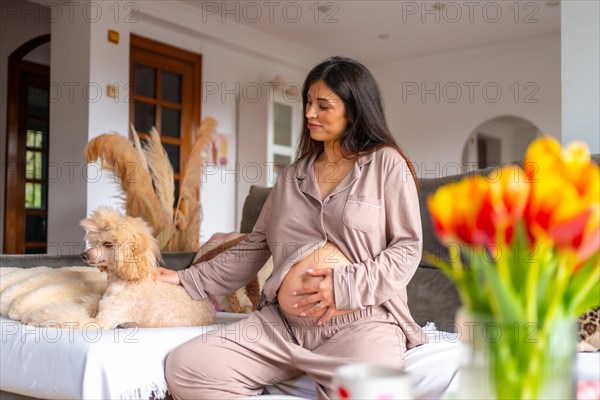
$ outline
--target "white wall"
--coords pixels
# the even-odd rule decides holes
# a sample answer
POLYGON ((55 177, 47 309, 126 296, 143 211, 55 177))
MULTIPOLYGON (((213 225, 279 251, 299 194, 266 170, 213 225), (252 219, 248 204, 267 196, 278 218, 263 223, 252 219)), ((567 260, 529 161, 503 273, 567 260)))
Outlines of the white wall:
POLYGON ((118 45, 107 42, 108 29, 118 29, 121 22, 113 17, 113 3, 85 0, 74 4, 72 15, 63 3, 62 13, 63 17, 53 20, 51 31, 51 81, 59 91, 59 95, 51 104, 51 115, 50 124, 51 140, 49 160, 56 167, 58 175, 49 185, 48 253, 77 254, 83 249, 83 232, 79 225, 79 221, 100 205, 118 205, 119 190, 111 175, 100 170, 99 165, 86 165, 84 149, 89 140, 105 132, 116 131, 127 135, 129 114, 126 89, 129 78, 129 37, 125 34, 118 45), (107 84, 116 84, 121 88, 119 98, 115 99, 107 96, 107 84))
MULTIPOLYGON (((109 29, 120 31, 123 23, 117 19, 107 17, 103 17, 92 23, 90 42, 90 63, 89 80, 94 87, 88 103, 89 113, 88 127, 85 135, 86 143, 95 137, 107 132, 115 131, 127 137, 129 130, 129 62, 130 44, 129 35, 120 33, 120 42, 116 44, 107 41, 107 33, 109 29), (107 97, 107 88, 108 84, 118 86, 119 94, 117 98, 107 97)), ((87 167, 87 187, 86 214, 88 215, 99 206, 110 204, 122 206, 114 200, 120 195, 121 191, 113 176, 105 171, 101 171, 99 164, 92 164, 87 167)), ((109 2, 101 3, 103 15, 113 16, 114 3, 109 2)))
POLYGON ((413 60, 401 61, 371 67, 383 93, 388 122, 401 147, 405 149, 419 170, 419 177, 433 177, 458 173, 455 165, 460 164, 465 142, 477 127, 484 122, 496 117, 505 115, 521 117, 530 121, 544 134, 560 138, 561 125, 560 36, 556 34, 519 43, 504 44, 476 50, 457 52, 413 60))
POLYGON ((587 142, 592 153, 600 153, 600 17, 600 1, 570 0, 561 2, 562 75, 562 85, 563 145, 578 140, 587 142))
MULTIPOLYGON (((8 56, 20 46, 29 40, 42 35, 50 33, 50 22, 41 6, 21 0, 3 1, 1 6, 2 12, 0 19, 0 133, 0 253, 2 253, 4 238, 4 214, 6 183, 6 129, 7 95, 7 72, 8 56), (22 29, 25 24, 28 29, 22 29)), ((38 59, 35 61, 49 63, 49 59, 38 59)))

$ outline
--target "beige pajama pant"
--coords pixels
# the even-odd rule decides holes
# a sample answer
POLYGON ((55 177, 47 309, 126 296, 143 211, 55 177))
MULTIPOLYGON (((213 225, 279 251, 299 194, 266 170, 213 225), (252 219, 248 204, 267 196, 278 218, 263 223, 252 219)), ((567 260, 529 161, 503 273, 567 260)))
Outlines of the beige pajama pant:
POLYGON ((397 368, 402 368, 407 339, 393 316, 383 306, 375 306, 334 317, 321 326, 315 325, 319 318, 305 318, 292 316, 282 312, 277 305, 269 305, 236 323, 227 325, 221 324, 212 332, 208 332, 181 345, 172 351, 166 360, 166 379, 171 393, 175 399, 222 399, 255 396, 261 394, 264 386, 275 384, 306 373, 317 382, 317 392, 320 399, 329 399, 333 389, 331 383, 336 368, 349 363, 362 362, 397 368))

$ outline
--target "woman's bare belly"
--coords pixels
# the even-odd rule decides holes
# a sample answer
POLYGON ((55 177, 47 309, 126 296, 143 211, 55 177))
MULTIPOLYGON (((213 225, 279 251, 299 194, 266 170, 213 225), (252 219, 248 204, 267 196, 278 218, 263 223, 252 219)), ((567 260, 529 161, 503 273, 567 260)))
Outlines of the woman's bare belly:
MULTIPOLYGON (((297 316, 313 307, 316 303, 312 303, 302 307, 295 308, 292 306, 308 295, 292 295, 292 292, 307 287, 315 286, 325 278, 318 276, 311 276, 306 271, 311 268, 314 269, 332 269, 339 265, 347 265, 352 263, 344 255, 334 244, 327 242, 323 247, 316 250, 311 253, 301 261, 293 265, 286 275, 278 291, 278 302, 282 310, 289 314, 297 316)), ((326 312, 327 308, 306 316, 309 317, 320 317, 326 312)), ((334 315, 339 315, 348 313, 355 310, 337 310, 334 315)))

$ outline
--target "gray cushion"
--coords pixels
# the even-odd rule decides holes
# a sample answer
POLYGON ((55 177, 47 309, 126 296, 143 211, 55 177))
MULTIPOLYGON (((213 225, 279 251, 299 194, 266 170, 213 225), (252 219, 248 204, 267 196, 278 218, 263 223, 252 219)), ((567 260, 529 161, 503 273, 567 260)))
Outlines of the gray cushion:
POLYGON ((163 261, 163 266, 173 270, 179 270, 184 269, 191 265, 193 259, 196 254, 195 252, 168 252, 166 253, 162 253, 163 261))
POLYGON ((415 320, 420 326, 424 326, 428 322, 434 322, 439 330, 443 330, 449 332, 455 332, 455 328, 454 323, 456 311, 461 306, 461 301, 454 284, 438 269, 420 266, 407 286, 408 304, 411 314, 415 320))
POLYGON ((266 187, 253 185, 250 189, 249 193, 245 200, 243 207, 241 224, 240 225, 240 233, 250 233, 252 230, 259 216, 263 206, 271 190, 271 187, 266 187))

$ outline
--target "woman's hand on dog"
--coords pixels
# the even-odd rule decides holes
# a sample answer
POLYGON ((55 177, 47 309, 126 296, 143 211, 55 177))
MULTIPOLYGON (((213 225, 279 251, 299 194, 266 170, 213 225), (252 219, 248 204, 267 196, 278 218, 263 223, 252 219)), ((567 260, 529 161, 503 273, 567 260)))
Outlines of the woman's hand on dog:
POLYGON ((175 285, 182 285, 178 275, 177 271, 167 269, 165 268, 159 267, 152 273, 152 279, 164 282, 175 285))

